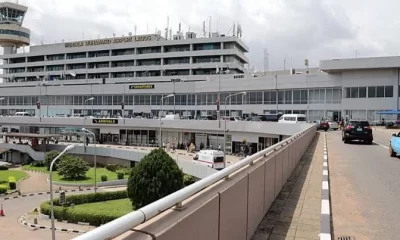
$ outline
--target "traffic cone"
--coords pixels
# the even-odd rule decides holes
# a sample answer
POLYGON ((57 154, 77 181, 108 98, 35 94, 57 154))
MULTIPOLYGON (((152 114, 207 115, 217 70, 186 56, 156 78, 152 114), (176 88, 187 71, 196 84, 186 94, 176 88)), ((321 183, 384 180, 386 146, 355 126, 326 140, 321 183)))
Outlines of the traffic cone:
POLYGON ((5 216, 3 208, 3 206, 1 203, 0 212, 0 216, 5 216))

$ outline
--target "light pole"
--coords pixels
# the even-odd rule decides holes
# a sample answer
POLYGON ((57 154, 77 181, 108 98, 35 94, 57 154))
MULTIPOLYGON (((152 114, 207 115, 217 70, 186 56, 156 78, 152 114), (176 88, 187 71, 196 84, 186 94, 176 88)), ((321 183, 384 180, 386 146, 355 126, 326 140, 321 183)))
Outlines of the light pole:
MULTIPOLYGON (((226 125, 227 117, 225 117, 224 120, 224 149, 223 147, 224 153, 224 167, 226 167, 226 130, 227 132, 226 125)), ((225 99, 225 116, 227 112, 227 101, 230 97, 238 95, 245 95, 248 93, 244 92, 238 92, 240 93, 235 93, 227 96, 225 99)))
MULTIPOLYGON (((84 105, 82 109, 83 109, 83 113, 84 111, 84 107, 88 101, 93 101, 94 99, 94 97, 91 97, 87 99, 83 102, 83 106, 84 105)), ((84 117, 86 117, 86 114, 84 114, 84 117)))
POLYGON ((76 146, 72 145, 68 145, 58 156, 53 159, 50 165, 50 195, 51 213, 51 224, 52 236, 52 240, 55 240, 55 230, 54 217, 54 213, 53 196, 53 189, 52 184, 53 186, 52 179, 52 171, 54 163, 64 154, 69 150, 73 149, 76 146))
POLYGON ((94 185, 95 193, 97 193, 97 161, 96 156, 97 158, 96 153, 96 135, 92 132, 85 128, 82 128, 82 131, 85 132, 86 132, 92 135, 93 136, 94 152, 94 185))
POLYGON ((161 121, 162 117, 162 113, 163 101, 164 98, 169 98, 174 96, 174 94, 169 94, 169 95, 161 97, 160 107, 159 120, 159 128, 160 134, 159 147, 162 147, 162 119, 161 121))

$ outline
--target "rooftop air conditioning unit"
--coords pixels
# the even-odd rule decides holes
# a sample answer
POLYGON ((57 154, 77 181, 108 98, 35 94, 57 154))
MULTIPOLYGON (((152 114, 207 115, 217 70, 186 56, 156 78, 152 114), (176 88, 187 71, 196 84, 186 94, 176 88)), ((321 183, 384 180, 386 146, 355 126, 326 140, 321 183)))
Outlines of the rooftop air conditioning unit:
POLYGON ((183 40, 184 39, 182 35, 174 35, 173 38, 173 40, 183 40))
POLYGON ((218 32, 214 32, 214 34, 213 32, 211 36, 214 37, 219 37, 220 36, 218 32))

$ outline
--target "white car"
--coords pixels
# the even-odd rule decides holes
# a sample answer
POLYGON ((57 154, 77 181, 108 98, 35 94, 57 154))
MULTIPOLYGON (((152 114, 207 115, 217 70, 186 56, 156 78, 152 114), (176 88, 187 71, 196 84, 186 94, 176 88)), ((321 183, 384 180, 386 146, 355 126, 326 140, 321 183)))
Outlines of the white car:
POLYGON ((334 130, 338 130, 339 126, 338 128, 338 123, 337 123, 333 121, 330 121, 328 122, 330 129, 334 130))

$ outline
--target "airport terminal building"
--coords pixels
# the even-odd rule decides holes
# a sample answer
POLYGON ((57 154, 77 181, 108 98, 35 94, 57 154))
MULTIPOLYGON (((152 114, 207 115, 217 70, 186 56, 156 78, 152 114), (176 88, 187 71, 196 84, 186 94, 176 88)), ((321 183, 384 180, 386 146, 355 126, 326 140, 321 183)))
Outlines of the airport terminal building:
MULTIPOLYGON (((388 110, 399 109, 399 79, 400 57, 321 60, 319 69, 298 70, 294 69, 254 74, 247 73, 244 66, 249 62, 245 54, 250 50, 238 36, 228 36, 216 33, 212 34, 208 37, 198 37, 194 32, 178 33, 167 38, 157 34, 130 36, 31 46, 29 52, 17 53, 16 48, 29 44, 29 30, 22 27, 22 20, 26 10, 14 3, 2 3, 0 8, 17 9, 14 17, 2 21, 9 24, 0 24, 0 43, 6 50, 2 56, 3 82, 0 86, 0 115, 11 115, 17 112, 26 112, 38 116, 76 115, 105 116, 157 116, 161 114, 174 113, 193 118, 216 114, 219 101, 222 115, 241 116, 268 113, 305 113, 310 121, 329 116, 335 119, 344 116, 355 119, 378 120, 381 116, 374 114, 378 110, 388 110), (238 95, 225 99, 229 94, 243 92, 247 95, 238 95), (163 105, 161 109, 161 97, 175 93, 174 97, 163 98, 163 105)), ((398 116, 382 116, 389 120, 398 116)))

